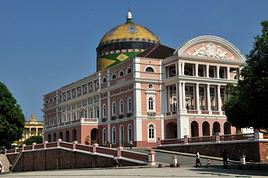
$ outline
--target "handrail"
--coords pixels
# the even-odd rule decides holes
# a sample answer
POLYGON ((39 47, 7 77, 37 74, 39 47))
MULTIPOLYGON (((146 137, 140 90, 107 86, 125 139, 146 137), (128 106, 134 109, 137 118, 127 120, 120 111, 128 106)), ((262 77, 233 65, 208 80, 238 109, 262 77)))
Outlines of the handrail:
POLYGON ((21 156, 23 152, 23 150, 21 150, 17 156, 14 162, 14 164, 13 162, 11 166, 11 170, 12 172, 15 167, 21 156))

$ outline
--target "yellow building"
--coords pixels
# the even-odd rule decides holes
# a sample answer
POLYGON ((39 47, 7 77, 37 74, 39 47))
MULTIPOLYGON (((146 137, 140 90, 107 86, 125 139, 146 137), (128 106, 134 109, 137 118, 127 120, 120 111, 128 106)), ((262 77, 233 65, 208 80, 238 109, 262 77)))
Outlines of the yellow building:
POLYGON ((29 138, 33 136, 43 136, 43 123, 42 121, 38 121, 36 118, 35 114, 32 114, 30 119, 28 119, 30 120, 25 122, 25 125, 22 138, 20 141, 21 142, 22 142, 29 138))

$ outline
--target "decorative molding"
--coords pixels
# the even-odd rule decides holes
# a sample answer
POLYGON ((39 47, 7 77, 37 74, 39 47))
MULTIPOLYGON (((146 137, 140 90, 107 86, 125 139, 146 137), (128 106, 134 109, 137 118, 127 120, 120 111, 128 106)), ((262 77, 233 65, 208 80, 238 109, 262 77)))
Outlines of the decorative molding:
MULTIPOLYGON (((178 47, 174 53, 175 56, 177 56, 181 55, 189 48, 195 44, 200 43, 213 43, 211 44, 218 43, 223 45, 221 46, 223 46, 236 56, 234 57, 238 57, 238 60, 245 62, 246 58, 245 57, 240 51, 240 50, 231 43, 228 41, 222 38, 216 36, 210 35, 202 35, 204 36, 199 36, 190 40, 178 47)), ((210 54, 214 54, 215 57, 216 55, 214 51, 214 53, 209 51, 209 53, 207 48, 206 47, 206 55, 210 54)), ((221 49, 221 52, 219 52, 220 56, 227 56, 226 55, 221 49)), ((200 53, 201 50, 196 53, 200 53)), ((223 57, 221 58, 225 59, 223 57)), ((197 55, 192 55, 195 56, 197 55)))
POLYGON ((204 57, 215 58, 222 59, 234 59, 232 55, 230 58, 227 57, 227 51, 222 50, 221 48, 222 47, 211 42, 210 42, 206 44, 204 43, 202 43, 200 48, 196 49, 195 47, 194 49, 194 53, 189 52, 187 53, 188 55, 204 57))

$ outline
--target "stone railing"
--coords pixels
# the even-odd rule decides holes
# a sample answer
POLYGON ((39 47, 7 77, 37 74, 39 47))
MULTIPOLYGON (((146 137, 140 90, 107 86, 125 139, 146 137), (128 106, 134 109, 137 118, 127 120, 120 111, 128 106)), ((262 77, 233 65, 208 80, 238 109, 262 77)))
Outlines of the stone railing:
MULTIPOLYGON (((110 148, 98 146, 98 144, 96 143, 92 145, 88 145, 80 144, 76 141, 72 142, 74 143, 69 142, 65 142, 60 139, 59 138, 57 142, 49 142, 49 144, 46 140, 43 144, 38 144, 34 143, 31 145, 23 145, 22 147, 8 150, 5 150, 5 154, 8 155, 15 154, 19 154, 26 151, 28 152, 40 150, 53 149, 63 148, 68 150, 84 152, 85 153, 105 155, 109 157, 113 158, 114 156, 119 157, 122 159, 126 159, 131 160, 138 162, 142 164, 148 164, 152 165, 156 164, 152 162, 151 158, 153 154, 154 159, 156 154, 152 151, 148 154, 133 152, 134 151, 123 150, 123 147, 114 148, 110 148)), ((155 159, 152 160, 155 162, 155 159)))
POLYGON ((265 139, 266 137, 266 136, 259 133, 250 133, 248 134, 244 134, 226 135, 218 135, 199 137, 188 137, 187 135, 183 138, 178 139, 176 138, 172 139, 168 139, 162 140, 158 143, 160 147, 162 145, 173 144, 186 144, 195 143, 212 142, 216 142, 235 141, 248 140, 261 139, 265 139))

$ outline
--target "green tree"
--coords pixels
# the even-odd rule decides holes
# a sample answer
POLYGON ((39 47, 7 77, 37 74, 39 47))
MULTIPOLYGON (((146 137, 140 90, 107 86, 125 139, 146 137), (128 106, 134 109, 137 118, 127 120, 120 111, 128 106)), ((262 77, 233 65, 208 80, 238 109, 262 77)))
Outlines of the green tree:
POLYGON ((225 105, 225 109, 228 120, 231 124, 237 127, 252 127, 256 129, 268 129, 268 118, 267 120, 268 113, 268 21, 261 22, 262 28, 262 34, 256 36, 253 48, 247 57, 246 65, 244 67, 241 71, 241 80, 239 80, 237 86, 228 86, 227 91, 231 95, 225 105))
POLYGON ((33 136, 29 138, 24 141, 23 143, 27 145, 32 145, 32 143, 40 144, 43 143, 43 139, 42 136, 33 136))
POLYGON ((25 122, 24 116, 20 107, 17 103, 16 100, 9 91, 7 87, 2 83, 0 81, 0 146, 4 146, 8 148, 10 148, 11 144, 15 141, 20 139, 22 136, 22 134, 24 126, 24 120, 25 122))

